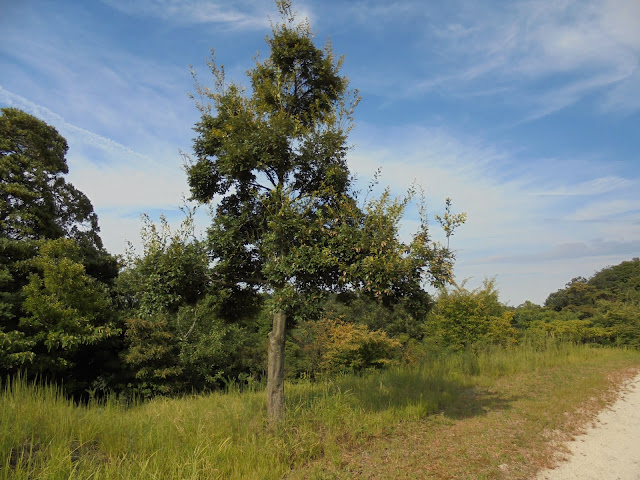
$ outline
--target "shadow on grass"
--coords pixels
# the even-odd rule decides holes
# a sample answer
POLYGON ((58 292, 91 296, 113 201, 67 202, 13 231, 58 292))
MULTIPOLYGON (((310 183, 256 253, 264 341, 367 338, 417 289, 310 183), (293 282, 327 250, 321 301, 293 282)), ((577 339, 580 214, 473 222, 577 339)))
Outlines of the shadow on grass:
MULTIPOLYGON (((518 400, 517 396, 505 396, 477 387, 471 387, 461 381, 453 380, 437 372, 412 371, 405 369, 371 374, 359 377, 355 376, 345 376, 334 380, 329 388, 325 385, 323 392, 325 399, 332 397, 334 402, 338 399, 353 409, 369 412, 382 412, 388 410, 395 412, 401 417, 420 417, 441 413, 449 418, 458 419, 484 415, 492 411, 509 409, 512 402, 518 400)), ((317 399, 317 395, 311 394, 317 399)))
POLYGON ((506 396, 475 387, 468 387, 463 389, 457 399, 452 403, 443 407, 441 411, 446 417, 457 420, 485 415, 491 412, 509 410, 512 403, 522 398, 516 395, 506 396))

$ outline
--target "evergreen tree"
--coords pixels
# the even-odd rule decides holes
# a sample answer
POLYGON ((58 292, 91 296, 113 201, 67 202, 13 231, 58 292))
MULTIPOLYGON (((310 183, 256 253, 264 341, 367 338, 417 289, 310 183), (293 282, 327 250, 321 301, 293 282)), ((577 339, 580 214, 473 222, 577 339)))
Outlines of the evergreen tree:
POLYGON ((188 166, 188 177, 193 199, 203 202, 217 201, 216 213, 208 233, 209 250, 214 260, 214 281, 231 286, 237 293, 265 291, 269 292, 273 323, 269 339, 267 395, 270 422, 282 419, 284 402, 284 356, 286 325, 296 311, 307 306, 317 292, 341 289, 363 290, 380 299, 420 289, 420 283, 424 276, 439 284, 450 276, 450 256, 447 250, 430 244, 425 222, 409 246, 397 240, 398 223, 407 202, 392 200, 387 193, 361 210, 351 190, 351 179, 346 161, 347 139, 353 109, 358 101, 357 92, 348 92, 347 79, 339 75, 341 60, 336 60, 329 45, 322 49, 315 46, 309 23, 297 23, 288 0, 277 0, 282 21, 274 26, 268 41, 270 55, 250 71, 251 91, 248 95, 239 85, 226 81, 223 69, 211 61, 215 82, 213 91, 198 86, 198 92, 212 104, 199 105, 203 116, 195 128, 197 135, 194 145, 195 160, 188 166))

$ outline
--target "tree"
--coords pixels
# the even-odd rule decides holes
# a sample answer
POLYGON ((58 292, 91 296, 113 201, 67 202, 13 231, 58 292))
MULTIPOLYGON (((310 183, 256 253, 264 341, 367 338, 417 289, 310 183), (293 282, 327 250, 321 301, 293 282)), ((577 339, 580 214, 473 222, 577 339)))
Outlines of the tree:
POLYGON ((600 293, 597 288, 589 284, 587 279, 583 277, 576 277, 566 284, 566 288, 557 291, 549 295, 545 302, 545 306, 557 311, 568 310, 578 313, 581 319, 588 318, 594 315, 597 300, 600 293))
POLYGON ((151 221, 147 215, 143 216, 142 240, 144 251, 142 256, 136 256, 132 249, 128 253, 124 268, 120 275, 118 283, 121 291, 130 297, 128 302, 139 314, 147 317, 164 313, 175 313, 181 305, 195 304, 205 293, 209 284, 208 271, 208 258, 202 243, 195 238, 193 216, 189 213, 178 230, 172 231, 166 219, 162 216, 159 227, 151 221))
POLYGON ((286 327, 297 307, 310 301, 318 291, 361 288, 380 299, 416 289, 425 275, 435 282, 443 282, 450 274, 450 257, 445 248, 437 248, 430 243, 425 223, 408 246, 397 240, 398 223, 408 200, 393 200, 388 193, 362 210, 350 189, 351 179, 346 161, 347 139, 353 109, 359 100, 357 92, 347 91, 347 79, 339 75, 341 61, 334 58, 330 45, 322 49, 315 46, 308 22, 297 23, 289 0, 277 0, 282 22, 273 26, 272 36, 267 39, 271 55, 250 70, 251 91, 248 95, 240 86, 226 81, 223 68, 210 62, 216 88, 210 90, 197 85, 197 91, 208 103, 199 105, 203 117, 195 128, 198 135, 194 143, 195 158, 188 166, 188 177, 193 199, 204 203, 217 200, 216 213, 208 233, 209 250, 214 262, 214 281, 231 286, 238 292, 269 291, 273 323, 268 350, 268 411, 270 422, 275 423, 282 419, 284 403, 284 354, 286 327))
POLYGON ((105 347, 104 342, 121 334, 115 323, 110 297, 106 285, 87 275, 82 260, 82 251, 74 240, 62 238, 55 240, 44 240, 40 242, 39 253, 31 262, 37 271, 29 276, 29 283, 23 288, 25 316, 20 319, 19 327, 30 347, 29 355, 30 371, 54 379, 64 378, 67 391, 77 391, 105 372, 91 371, 97 368, 94 351, 105 347))
POLYGON ((0 232, 2 236, 13 240, 71 238, 89 242, 97 248, 101 247, 97 217, 89 200, 84 194, 65 181, 62 175, 69 173, 65 157, 68 147, 66 140, 53 127, 22 111, 14 108, 2 108, 0 120, 0 232))
POLYGON ((617 265, 605 268, 597 272, 588 280, 588 284, 594 287, 603 294, 603 297, 612 300, 617 300, 639 304, 640 302, 640 258, 636 257, 629 261, 625 261, 617 265))
MULTIPOLYGON (((33 369, 43 371, 34 365, 54 365, 46 360, 46 347, 43 351, 38 335, 51 333, 53 317, 62 319, 67 313, 53 313, 54 309, 76 308, 76 305, 50 304, 50 311, 43 312, 48 307, 37 302, 61 295, 62 284, 55 287, 53 275, 70 275, 68 282, 78 281, 85 286, 85 277, 109 285, 117 275, 118 268, 117 261, 104 250, 100 237, 97 217, 88 198, 64 179, 68 169, 65 156, 68 149, 67 141, 50 125, 20 110, 13 108, 2 108, 0 118, 0 344, 4 348, 0 358, 0 368, 6 372, 33 364, 33 369), (57 272, 48 267, 48 259, 56 247, 60 251, 54 256, 69 255, 68 262, 57 261, 57 272), (49 242, 66 239, 74 243, 55 244, 49 242)), ((80 317, 61 324, 78 325, 88 318, 79 313, 80 317)), ((71 343, 64 341, 65 348, 76 348, 71 343)), ((63 295, 65 302, 73 298, 63 295)))
POLYGON ((212 286, 209 277, 209 260, 202 241, 195 237, 191 211, 179 229, 172 231, 163 217, 159 226, 153 223, 146 216, 142 233, 143 253, 140 257, 131 250, 117 283, 120 302, 125 309, 127 349, 122 356, 132 376, 127 383, 137 394, 147 396, 188 391, 199 391, 221 385, 223 380, 249 374, 247 348, 253 336, 241 324, 247 314, 255 314, 258 306, 246 301, 244 305, 227 304, 228 294, 225 287, 212 286), (230 316, 237 322, 227 322, 230 316))

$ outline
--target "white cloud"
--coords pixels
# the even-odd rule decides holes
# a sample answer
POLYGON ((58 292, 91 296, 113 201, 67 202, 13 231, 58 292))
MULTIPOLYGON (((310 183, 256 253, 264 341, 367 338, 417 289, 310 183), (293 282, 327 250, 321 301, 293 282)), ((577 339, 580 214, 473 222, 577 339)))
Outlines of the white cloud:
MULTIPOLYGON (((445 197, 452 197, 455 211, 465 211, 469 218, 452 239, 452 248, 457 251, 456 275, 459 280, 472 276, 469 287, 479 286, 484 277, 497 275, 498 286, 504 298, 518 304, 527 298, 540 303, 554 289, 560 288, 574 275, 588 275, 596 269, 627 259, 640 249, 640 215, 635 198, 640 187, 640 179, 598 174, 605 167, 597 161, 575 159, 564 166, 559 159, 522 159, 519 153, 450 131, 411 126, 400 126, 383 130, 359 125, 353 135, 359 145, 349 156, 350 167, 364 185, 378 166, 382 168, 381 185, 390 185, 396 194, 401 194, 414 179, 426 189, 430 215, 441 212, 445 197), (521 168, 508 168, 519 163, 521 168)), ((432 234, 441 242, 445 238, 432 220, 432 234)), ((402 232, 410 232, 416 221, 410 215, 402 232)))
POLYGON ((610 220, 615 217, 631 212, 640 212, 640 206, 637 201, 633 201, 625 199, 616 199, 618 200, 591 202, 567 217, 567 220, 580 221, 589 221, 610 220))
POLYGON ((584 196, 602 194, 612 192, 629 187, 633 185, 633 181, 617 176, 609 175, 570 185, 566 184, 560 187, 542 190, 535 194, 542 196, 584 196))
POLYGON ((232 3, 224 2, 216 2, 208 0, 101 0, 106 4, 129 15, 159 18, 166 21, 183 24, 189 24, 212 23, 226 26, 235 29, 262 29, 269 26, 268 15, 271 11, 265 8, 265 3, 253 1, 241 1, 232 3))
POLYGON ((402 2, 413 10, 410 17, 389 16, 399 22, 423 22, 425 34, 415 64, 425 73, 421 76, 394 78, 392 73, 387 72, 378 86, 369 79, 363 78, 363 84, 383 95, 409 97, 419 93, 434 92, 458 95, 492 91, 504 101, 532 111, 523 118, 528 122, 572 105, 595 92, 600 96, 600 105, 603 109, 634 111, 639 109, 640 75, 640 31, 637 20, 640 3, 636 0, 570 0, 556 1, 523 0, 506 3, 500 2, 478 4, 460 1, 445 15, 430 12, 426 4, 402 2))
MULTIPOLYGON (((269 29, 272 21, 276 22, 280 19, 273 2, 266 2, 258 0, 237 0, 233 2, 226 2, 211 0, 100 0, 105 4, 126 14, 134 16, 158 18, 178 25, 211 24, 231 30, 262 30, 269 29)), ((299 20, 312 17, 311 8, 307 5, 296 5, 294 10, 299 20)))
POLYGON ((601 17, 601 22, 603 29, 621 44, 627 45, 637 51, 640 51, 640 29, 638 29, 638 20, 640 17, 640 3, 636 0, 606 0, 604 4, 601 17))

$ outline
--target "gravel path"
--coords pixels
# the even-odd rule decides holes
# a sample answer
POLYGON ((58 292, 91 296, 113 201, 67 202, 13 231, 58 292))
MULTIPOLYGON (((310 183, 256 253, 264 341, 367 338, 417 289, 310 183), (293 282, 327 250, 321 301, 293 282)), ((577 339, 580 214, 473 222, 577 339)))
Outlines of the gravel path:
POLYGON ((536 480, 640 480, 640 374, 626 384, 618 400, 608 409, 599 414, 593 426, 588 428, 585 434, 576 437, 568 446, 572 454, 567 461, 560 464, 556 469, 541 471, 536 480))

